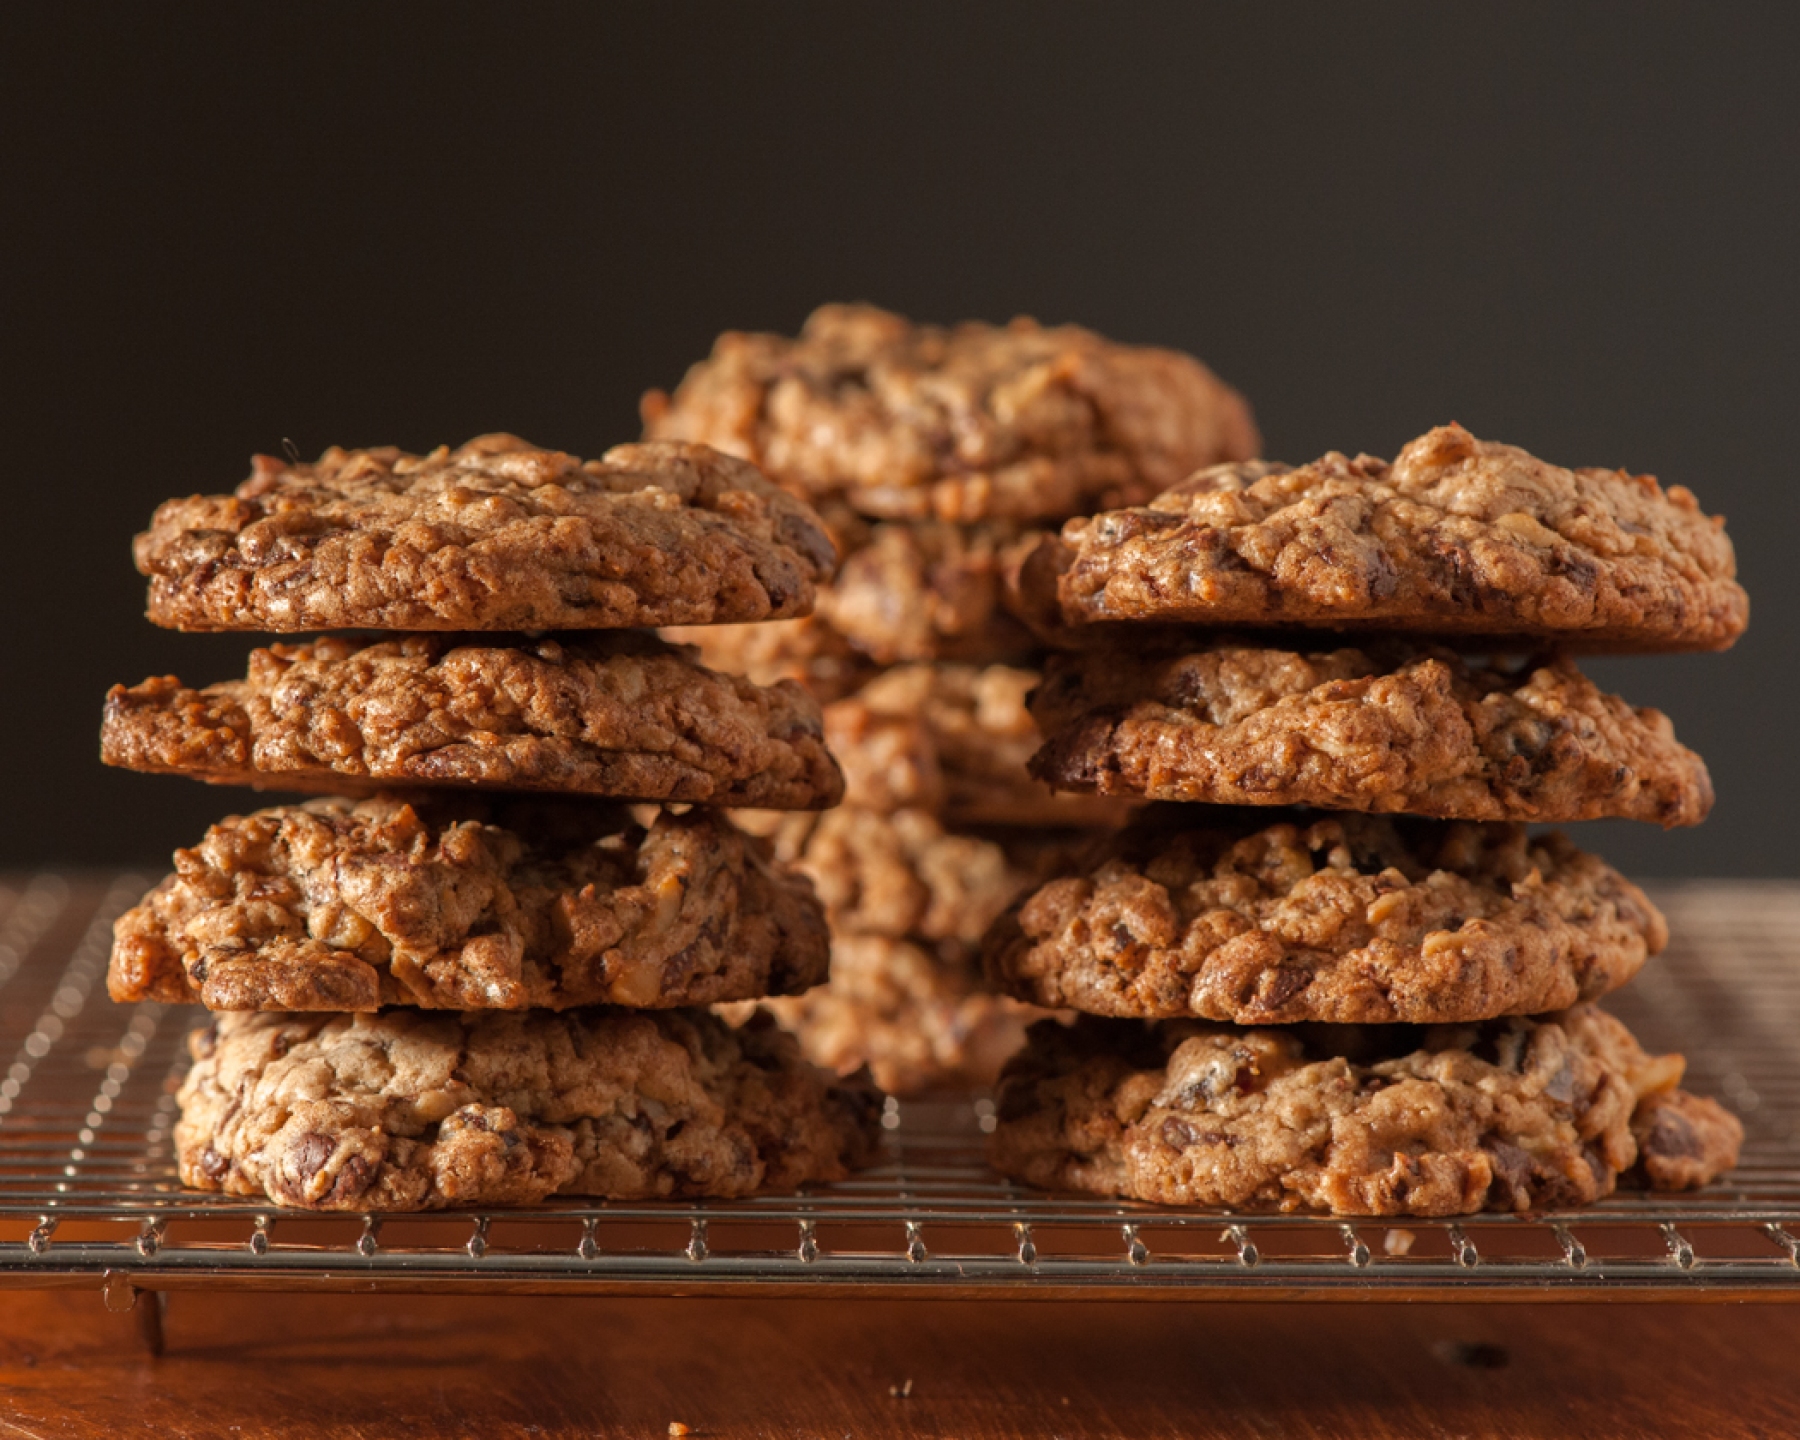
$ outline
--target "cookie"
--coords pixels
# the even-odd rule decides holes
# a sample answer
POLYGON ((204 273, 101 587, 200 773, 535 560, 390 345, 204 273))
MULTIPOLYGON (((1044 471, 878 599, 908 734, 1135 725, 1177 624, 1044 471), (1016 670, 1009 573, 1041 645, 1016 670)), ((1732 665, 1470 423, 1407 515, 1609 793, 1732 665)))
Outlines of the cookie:
POLYGON ((663 632, 666 639, 696 646, 707 664, 768 684, 784 678, 796 679, 824 702, 845 697, 885 667, 900 663, 950 661, 983 664, 1026 661, 1039 646, 1031 631, 1006 609, 1003 576, 1013 549, 1038 545, 1046 532, 993 522, 975 525, 891 522, 861 527, 860 539, 848 542, 834 526, 844 560, 835 578, 820 589, 813 616, 764 624, 673 628, 663 632))
POLYGON ((735 1030, 704 1011, 638 1012, 599 1008, 552 1014, 429 1014, 403 1009, 372 1015, 227 1014, 189 1038, 194 1063, 180 1090, 175 1146, 184 1185, 316 1210, 407 1211, 527 1204, 554 1194, 625 1200, 739 1196, 837 1179, 870 1160, 878 1146, 880 1097, 864 1080, 835 1081, 802 1059, 794 1042, 765 1017, 735 1030))
POLYGON ((1454 653, 1400 641, 1309 653, 1220 640, 1187 653, 1156 655, 1127 650, 1052 657, 1029 706, 1047 740, 1031 761, 1031 773, 1059 789, 1160 800, 1259 805, 1297 805, 1468 820, 1565 822, 1614 816, 1675 826, 1698 824, 1711 808, 1714 793, 1703 761, 1677 742, 1668 718, 1601 692, 1566 659, 1553 656, 1523 666, 1465 660, 1454 653))
POLYGON ((1001 577, 1011 549, 1035 544, 1043 532, 998 521, 978 525, 884 523, 871 528, 867 543, 849 552, 835 579, 821 593, 818 608, 821 617, 853 645, 881 665, 920 661, 957 661, 981 664, 1023 657, 1035 647, 1029 631, 1003 608, 1001 577))
POLYGON ((110 765, 283 790, 364 794, 380 789, 446 786, 585 794, 635 800, 793 808, 829 806, 843 794, 843 780, 824 742, 818 705, 791 681, 766 688, 711 671, 647 634, 627 633, 543 638, 415 635, 371 642, 334 637, 253 651, 246 678, 195 690, 168 676, 107 695, 101 756, 110 765))
POLYGON ((989 1159, 1004 1174, 1033 1185, 1169 1204, 1375 1216, 1441 1216, 1580 1205, 1606 1196, 1633 1166, 1657 1189, 1700 1185, 1735 1164, 1743 1130, 1721 1106, 1677 1091, 1685 1063, 1679 1055, 1649 1056, 1618 1021, 1589 1005, 1539 1019, 1508 1019, 1481 1026, 1306 1032, 1080 1019, 1073 1027, 1041 1022, 1003 1076, 989 1159), (1659 1147, 1658 1114, 1680 1116, 1679 1160, 1659 1147))
POLYGON ((908 1097, 943 1090, 985 1089, 995 1085, 1003 1062, 1023 1044, 1027 1026, 1048 1012, 983 990, 978 971, 958 947, 870 934, 839 934, 833 939, 831 983, 798 996, 767 1001, 766 1005, 795 1036, 810 1061, 843 1075, 867 1065, 877 1084, 887 1092, 908 1097))
POLYGON ((1242 1024, 1456 1022, 1546 1012, 1598 997, 1625 983, 1667 940, 1667 924, 1639 888, 1556 833, 1531 838, 1523 826, 1391 819, 1348 814, 1314 819, 1261 811, 1168 807, 1098 846, 1078 871, 1038 887, 996 922, 983 943, 984 963, 997 988, 1040 1005, 1143 1018, 1194 1017, 1242 1024))
POLYGON ((1021 891, 1064 869, 1090 840, 1082 831, 996 827, 956 833, 923 810, 904 809, 887 813, 846 806, 818 815, 783 815, 769 829, 776 853, 812 880, 828 915, 833 938, 830 980, 801 996, 767 1002, 814 1062, 845 1073, 867 1063, 881 1088, 904 1096, 944 1088, 989 1087, 995 1082, 1000 1062, 1023 1040, 1024 1026, 1047 1011, 984 992, 975 949, 989 925, 1021 891))
POLYGON ((952 831, 926 810, 910 809, 883 812, 847 805, 816 816, 782 816, 769 828, 737 811, 751 829, 768 834, 778 859, 810 878, 836 934, 856 933, 954 943, 972 955, 989 926, 1025 888, 1044 882, 1073 863, 1092 843, 1091 832, 1043 827, 977 827, 952 831))
POLYGON ((667 641, 690 648, 707 668, 742 677, 766 688, 787 680, 797 683, 823 704, 850 695, 880 672, 880 667, 816 614, 796 619, 750 624, 663 628, 659 633, 667 641))
POLYGON ((1747 625, 1748 606, 1722 520, 1703 515, 1689 490, 1622 471, 1563 469, 1450 424, 1411 441, 1393 462, 1333 453, 1298 469, 1264 463, 1206 469, 1146 504, 1068 523, 1054 552, 1022 567, 1023 610, 1040 615, 1050 608, 1046 586, 1069 626, 1116 621, 1397 630, 1510 644, 1536 636, 1595 651, 1723 650, 1747 625))
POLYGON ((803 615, 836 561, 828 536, 815 513, 742 461, 693 444, 627 445, 589 463, 501 434, 418 457, 395 449, 329 450, 311 465, 256 456, 251 477, 232 495, 169 500, 134 544, 137 567, 150 578, 149 617, 176 629, 290 632, 334 628, 537 631, 747 621, 803 615))
POLYGON ((489 816, 466 800, 419 808, 384 796, 360 802, 332 798, 223 820, 196 847, 176 852, 175 871, 116 923, 108 989, 116 1001, 202 1002, 214 1010, 369 1011, 386 1004, 461 1010, 559 1009, 599 1003, 662 1008, 797 992, 826 979, 829 945, 825 917, 806 879, 768 860, 765 847, 711 812, 662 813, 645 829, 611 806, 526 802, 489 816))
POLYGON ((699 441, 756 462, 782 484, 811 497, 841 496, 855 509, 874 517, 957 520, 1064 518, 1102 505, 1139 503, 1201 466, 1254 456, 1261 444, 1245 400, 1195 360, 1173 351, 1119 345, 1076 326, 1045 328, 1026 318, 1002 327, 970 322, 950 328, 920 325, 867 305, 826 305, 809 316, 798 338, 727 332, 671 395, 651 390, 642 403, 646 438, 699 441))
POLYGON ((1040 680, 1036 672, 1014 666, 905 665, 878 675, 854 694, 824 707, 825 737, 844 770, 847 802, 876 811, 925 808, 956 824, 1112 825, 1121 822, 1130 808, 1126 802, 1101 796, 1059 795, 1027 773, 1026 765, 1042 740, 1025 699, 1040 680))

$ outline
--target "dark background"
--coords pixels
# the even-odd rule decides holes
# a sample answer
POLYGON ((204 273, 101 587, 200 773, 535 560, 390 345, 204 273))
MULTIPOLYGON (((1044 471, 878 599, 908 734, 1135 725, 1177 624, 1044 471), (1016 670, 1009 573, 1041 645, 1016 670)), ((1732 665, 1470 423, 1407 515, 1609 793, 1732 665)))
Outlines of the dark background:
POLYGON ((3 7, 0 20, 0 266, 3 649, 0 863, 159 861, 249 794, 103 770, 94 756, 105 688, 167 671, 199 684, 239 673, 248 638, 172 636, 147 625, 127 542, 163 497, 234 486, 253 452, 391 443, 419 449, 499 427, 587 455, 634 435, 639 391, 675 382, 721 327, 793 330, 820 300, 867 298, 930 320, 1034 315, 1193 350, 1253 398, 1273 456, 1298 462, 1331 448, 1391 455, 1408 437, 1449 418, 1557 461, 1651 470, 1729 515, 1755 613, 1751 635, 1729 655, 1596 662, 1602 684, 1667 711, 1711 764, 1721 800, 1702 830, 1584 826, 1584 839, 1639 874, 1787 874, 1800 764, 1790 637, 1800 616, 1792 412, 1800 370, 1800 119, 1791 72, 1799 31, 1792 6, 907 5, 3 7))

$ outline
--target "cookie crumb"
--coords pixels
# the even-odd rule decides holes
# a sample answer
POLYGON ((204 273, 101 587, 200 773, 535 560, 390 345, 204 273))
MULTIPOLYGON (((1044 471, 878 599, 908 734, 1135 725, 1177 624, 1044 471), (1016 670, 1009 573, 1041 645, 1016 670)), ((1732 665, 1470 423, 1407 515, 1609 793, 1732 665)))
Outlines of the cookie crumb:
POLYGON ((668 1427, 668 1434, 672 1437, 684 1437, 690 1435, 691 1431, 689 1426, 680 1422, 671 1422, 668 1427))
POLYGON ((889 1395, 894 1398, 909 1398, 913 1391, 914 1381, 909 1377, 901 1385, 889 1385, 889 1395))
POLYGON ((1391 1256, 1405 1256, 1409 1254, 1416 1240, 1416 1233, 1411 1230, 1403 1228, 1389 1228, 1386 1233, 1383 1243, 1384 1252, 1391 1256))

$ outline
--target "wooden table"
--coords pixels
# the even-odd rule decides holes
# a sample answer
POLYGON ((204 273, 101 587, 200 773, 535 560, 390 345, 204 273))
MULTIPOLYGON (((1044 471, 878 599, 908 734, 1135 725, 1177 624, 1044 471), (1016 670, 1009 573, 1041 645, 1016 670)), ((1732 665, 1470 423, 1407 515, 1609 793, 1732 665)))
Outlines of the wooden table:
POLYGON ((646 1300, 179 1293, 167 1302, 165 1354, 153 1359, 140 1343, 136 1318, 106 1312, 95 1292, 0 1293, 0 1436, 294 1436, 666 1437, 676 1421, 694 1437, 1119 1437, 1489 1437, 1788 1436, 1800 1434, 1800 1306, 1099 1304, 646 1300))

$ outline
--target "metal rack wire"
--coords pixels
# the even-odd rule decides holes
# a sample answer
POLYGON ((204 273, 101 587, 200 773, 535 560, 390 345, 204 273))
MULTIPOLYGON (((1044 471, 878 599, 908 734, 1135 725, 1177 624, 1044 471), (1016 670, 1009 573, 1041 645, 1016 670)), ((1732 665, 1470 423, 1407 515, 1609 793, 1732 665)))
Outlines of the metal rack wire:
POLYGON ((184 1033, 200 1012, 151 1004, 112 1006, 102 985, 113 916, 143 893, 142 877, 39 875, 0 880, 0 1064, 11 1063, 0 1082, 0 1287, 99 1286, 113 1308, 128 1308, 139 1290, 219 1287, 650 1293, 908 1294, 933 1297, 1404 1298, 1800 1298, 1800 883, 1693 883, 1662 887, 1676 943, 1611 1005, 1649 1047, 1685 1050, 1692 1087, 1724 1097, 1745 1119, 1749 1136, 1742 1167, 1710 1190, 1683 1196, 1621 1195, 1579 1212, 1400 1223, 1187 1211, 1033 1192, 997 1178, 980 1160, 993 1110, 978 1096, 890 1105, 888 1161, 840 1186, 732 1203, 552 1204, 522 1210, 323 1218, 181 1190, 172 1165, 173 1092, 185 1065, 184 1033))

